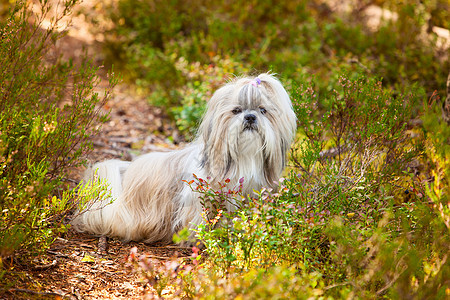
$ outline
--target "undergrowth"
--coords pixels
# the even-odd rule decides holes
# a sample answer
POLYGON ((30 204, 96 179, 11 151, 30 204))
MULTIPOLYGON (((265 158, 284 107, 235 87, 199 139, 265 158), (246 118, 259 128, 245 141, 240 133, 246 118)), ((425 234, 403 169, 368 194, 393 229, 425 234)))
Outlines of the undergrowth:
POLYGON ((68 0, 60 3, 59 10, 55 10, 46 0, 35 3, 38 10, 33 12, 29 6, 23 2, 17 2, 11 10, 8 18, 0 23, 0 224, 0 278, 3 282, 5 272, 9 270, 14 274, 14 265, 20 261, 26 261, 28 257, 38 255, 47 249, 56 237, 68 229, 65 217, 74 206, 76 194, 70 191, 67 176, 70 169, 83 163, 82 157, 91 148, 90 135, 98 131, 98 125, 106 121, 108 116, 100 112, 101 106, 107 101, 116 82, 114 76, 110 76, 110 86, 102 96, 93 91, 99 80, 96 74, 98 70, 87 57, 81 58, 81 63, 77 64, 70 60, 63 60, 56 50, 55 43, 67 33, 62 29, 60 20, 69 15, 77 0, 68 0), (46 20, 51 20, 47 27, 42 25, 46 20))
POLYGON ((169 108, 180 131, 191 137, 203 110, 205 99, 197 100, 215 88, 216 82, 223 84, 226 78, 246 72, 273 71, 288 79, 299 81, 303 74, 316 75, 322 80, 316 82, 320 94, 331 92, 344 68, 356 73, 364 71, 367 75, 381 77, 385 85, 399 89, 414 82, 430 91, 444 91, 447 72, 450 67, 448 53, 432 30, 431 25, 448 26, 450 6, 444 1, 380 1, 372 2, 351 1, 347 10, 335 11, 341 5, 332 5, 326 1, 267 1, 263 3, 254 1, 201 1, 121 0, 105 6, 92 17, 96 21, 111 20, 104 33, 106 42, 104 49, 110 63, 117 65, 124 74, 126 80, 148 97, 151 103, 169 108), (391 11, 396 17, 392 19, 382 17, 376 29, 368 25, 366 10, 373 3, 391 11))
MULTIPOLYGON (((291 92, 300 130, 298 140, 291 152, 291 165, 286 175, 280 180, 276 189, 263 189, 251 195, 243 195, 239 187, 228 186, 229 181, 222 182, 220 190, 214 190, 206 180, 199 178, 187 183, 200 195, 205 207, 204 222, 196 230, 196 237, 204 248, 201 252, 197 245, 190 260, 172 261, 172 271, 162 271, 148 261, 143 262, 136 250, 131 258, 135 263, 135 270, 141 270, 149 285, 161 292, 169 287, 178 295, 204 299, 248 298, 253 299, 291 298, 308 299, 360 298, 419 299, 430 298, 445 299, 449 294, 450 262, 448 257, 450 223, 448 199, 445 193, 448 189, 448 157, 436 153, 436 147, 428 143, 438 135, 410 127, 408 123, 418 102, 424 94, 420 89, 412 88, 404 95, 384 88, 379 80, 362 76, 351 77, 342 74, 332 93, 322 99, 311 81, 294 86, 291 92), (427 172, 414 173, 414 161, 426 159, 435 163, 427 172), (226 211, 223 203, 231 198, 240 206, 235 212, 226 211), (319 104, 323 107, 322 111, 315 109, 319 104), (150 281, 157 275, 160 281, 150 281), (435 180, 430 182, 431 173, 435 180)), ((434 126, 447 126, 443 122, 436 122, 434 126)))

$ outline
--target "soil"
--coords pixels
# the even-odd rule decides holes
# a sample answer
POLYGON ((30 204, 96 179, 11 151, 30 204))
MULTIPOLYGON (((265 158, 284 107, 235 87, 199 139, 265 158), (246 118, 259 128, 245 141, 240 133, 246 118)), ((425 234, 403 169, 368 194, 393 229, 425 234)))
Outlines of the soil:
MULTIPOLYGON (((125 244, 115 239, 102 239, 70 230, 64 236, 57 239, 44 256, 30 262, 15 262, 12 273, 17 280, 0 299, 141 299, 145 294, 147 298, 152 298, 156 295, 151 287, 146 287, 141 275, 135 273, 127 263, 127 258, 132 248, 137 247, 139 253, 145 253, 150 260, 160 262, 188 256, 192 253, 191 249, 170 245, 150 245, 132 242, 125 244)), ((153 151, 166 151, 182 147, 177 130, 162 108, 151 106, 143 96, 136 95, 131 87, 123 83, 116 87, 112 99, 102 108, 110 113, 110 121, 102 126, 100 133, 92 138, 94 150, 85 158, 90 162, 112 159, 132 160, 136 155, 153 151)), ((67 35, 57 43, 58 50, 66 58, 72 58, 76 62, 85 50, 97 65, 102 63, 102 34, 93 35, 89 29, 91 25, 86 20, 87 14, 95 12, 96 7, 94 1, 86 0, 77 8, 67 35)), ((99 70, 100 82, 95 90, 101 94, 108 83, 105 70, 99 70)), ((83 168, 72 171, 71 181, 76 182, 82 177, 83 168)), ((163 290, 163 295, 171 292, 163 290)))
MULTIPOLYGON (((149 245, 133 242, 125 244, 117 240, 108 240, 106 248, 103 240, 89 235, 69 231, 65 238, 58 238, 43 257, 23 264, 16 264, 15 273, 20 279, 14 286, 9 289, 7 294, 2 295, 0 299, 141 299, 145 296, 148 299, 156 298, 156 293, 146 282, 140 274, 136 274, 134 269, 126 262, 131 249, 137 247, 139 253, 145 253, 146 257, 156 265, 168 261, 179 260, 192 254, 191 249, 172 245, 149 245)), ((170 296, 173 292, 169 289, 163 291, 161 295, 170 296)))

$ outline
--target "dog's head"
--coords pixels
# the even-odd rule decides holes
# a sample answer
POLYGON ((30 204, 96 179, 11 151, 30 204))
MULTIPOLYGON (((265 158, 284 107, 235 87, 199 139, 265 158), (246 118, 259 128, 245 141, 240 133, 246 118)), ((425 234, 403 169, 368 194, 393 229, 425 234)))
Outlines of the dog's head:
POLYGON ((198 138, 204 145, 202 156, 202 164, 213 178, 220 180, 227 178, 235 178, 241 176, 246 180, 252 180, 259 185, 271 185, 280 176, 285 164, 286 154, 293 140, 296 128, 296 119, 289 96, 279 81, 272 75, 265 73, 254 77, 237 78, 216 91, 208 103, 208 107, 202 123, 199 128, 198 138))

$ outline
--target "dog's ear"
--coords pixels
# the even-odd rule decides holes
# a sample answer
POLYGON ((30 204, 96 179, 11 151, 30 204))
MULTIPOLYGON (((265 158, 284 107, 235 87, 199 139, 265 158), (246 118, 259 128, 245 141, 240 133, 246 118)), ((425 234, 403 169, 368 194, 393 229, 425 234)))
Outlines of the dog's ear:
POLYGON ((274 136, 272 142, 267 141, 263 151, 264 151, 264 177, 267 183, 271 185, 278 180, 283 170, 286 165, 286 154, 292 142, 285 140, 285 137, 278 132, 273 132, 274 136))
POLYGON ((271 95, 271 100, 278 108, 281 114, 279 117, 283 122, 280 123, 281 127, 281 132, 291 136, 291 138, 287 138, 289 147, 290 147, 292 141, 296 131, 297 125, 297 119, 293 110, 292 103, 289 96, 287 92, 279 80, 274 76, 269 73, 264 73, 257 76, 261 79, 262 85, 266 88, 267 92, 271 95))
POLYGON ((230 152, 230 134, 228 126, 232 104, 233 83, 229 83, 216 91, 208 103, 207 109, 204 115, 197 134, 197 140, 204 145, 201 156, 201 166, 206 168, 211 177, 220 180, 225 178, 232 165, 232 160, 229 154, 230 152))
POLYGON ((264 174, 267 182, 270 184, 277 180, 285 166, 287 153, 295 137, 297 125, 297 119, 293 110, 290 98, 280 81, 274 76, 268 73, 264 73, 257 76, 268 94, 271 102, 277 107, 277 113, 271 121, 271 122, 277 125, 272 127, 273 131, 266 133, 266 146, 265 155, 264 174))
POLYGON ((213 130, 216 125, 218 115, 224 113, 220 110, 223 110, 222 105, 224 103, 231 103, 231 96, 232 88, 230 87, 230 83, 217 90, 209 100, 207 104, 207 108, 203 116, 202 121, 200 125, 197 134, 197 139, 204 143, 210 140, 213 130))

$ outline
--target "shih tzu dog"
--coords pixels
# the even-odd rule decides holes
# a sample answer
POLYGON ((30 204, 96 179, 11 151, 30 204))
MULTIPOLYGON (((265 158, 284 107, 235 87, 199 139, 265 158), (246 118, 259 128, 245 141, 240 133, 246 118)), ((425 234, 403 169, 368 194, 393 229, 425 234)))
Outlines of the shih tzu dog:
MULTIPOLYGON (((85 177, 86 182, 95 177, 109 184, 110 198, 90 203, 89 208, 77 213, 71 224, 78 230, 99 235, 118 237, 126 241, 143 241, 149 243, 157 241, 171 241, 174 233, 186 227, 192 228, 203 222, 201 205, 198 193, 192 190, 184 181, 190 181, 195 175, 200 178, 208 179, 213 184, 229 178, 231 184, 239 185, 239 180, 243 178, 243 193, 249 194, 264 187, 271 187, 279 178, 285 165, 286 157, 296 131, 296 119, 289 96, 279 81, 272 74, 264 73, 254 77, 237 78, 217 90, 209 101, 195 141, 184 149, 170 152, 144 154, 132 162, 111 160, 98 163, 88 170, 85 177)), ((232 210, 233 202, 226 208, 232 210)))

